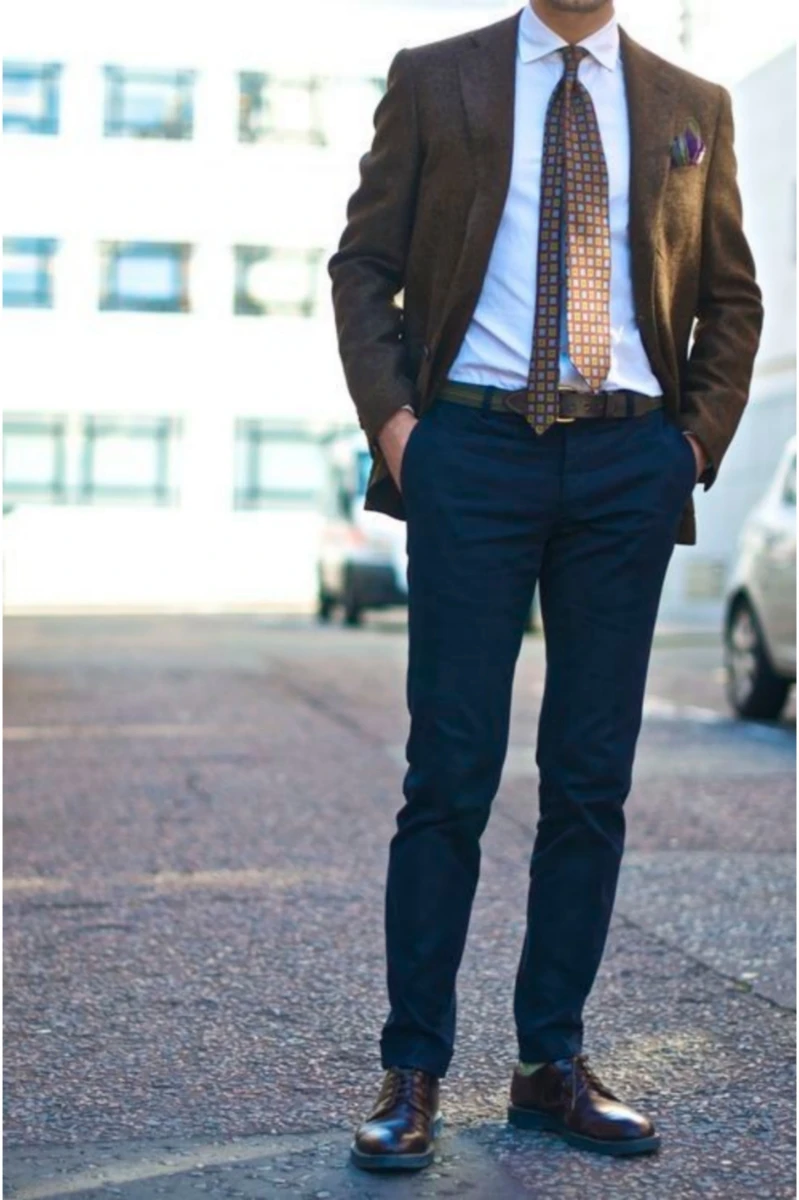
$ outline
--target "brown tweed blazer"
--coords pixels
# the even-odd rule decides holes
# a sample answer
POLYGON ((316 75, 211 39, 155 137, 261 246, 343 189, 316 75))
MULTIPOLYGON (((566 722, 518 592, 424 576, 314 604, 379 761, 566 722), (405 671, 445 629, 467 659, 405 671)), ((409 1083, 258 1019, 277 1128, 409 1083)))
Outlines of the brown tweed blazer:
MULTIPOLYGON (((377 431, 397 409, 409 402, 420 415, 432 402, 455 357, 477 303, 510 180, 518 14, 475 32, 398 53, 390 66, 387 90, 376 111, 374 141, 360 163, 360 183, 348 205, 346 227, 329 265, 340 351, 349 390, 373 454, 365 507, 404 519, 404 505, 376 442, 377 431)), ((621 30, 621 50, 631 129, 630 227, 633 287, 640 333, 669 410, 681 428, 695 432, 713 464, 704 479, 705 490, 712 486, 745 407, 762 324, 761 296, 742 226, 729 92, 667 63, 638 44, 621 30), (671 143, 694 119, 708 148, 700 165, 672 166, 671 143)), ((676 542, 696 543, 693 499, 685 504, 676 542)))

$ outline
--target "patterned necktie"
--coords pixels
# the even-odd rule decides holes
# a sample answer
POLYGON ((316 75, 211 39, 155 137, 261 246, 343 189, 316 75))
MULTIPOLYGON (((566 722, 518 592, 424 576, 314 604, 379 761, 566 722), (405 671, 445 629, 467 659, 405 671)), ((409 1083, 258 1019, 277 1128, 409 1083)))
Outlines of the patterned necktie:
POLYGON ((587 52, 583 47, 569 45, 560 50, 565 62, 565 72, 552 94, 546 114, 542 163, 535 323, 529 379, 527 419, 536 433, 541 434, 556 420, 559 371, 561 305, 563 293, 561 240, 565 235, 567 325, 569 358, 594 392, 600 389, 610 369, 610 269, 611 265, 608 175, 595 110, 587 88, 577 80, 578 65, 587 52))

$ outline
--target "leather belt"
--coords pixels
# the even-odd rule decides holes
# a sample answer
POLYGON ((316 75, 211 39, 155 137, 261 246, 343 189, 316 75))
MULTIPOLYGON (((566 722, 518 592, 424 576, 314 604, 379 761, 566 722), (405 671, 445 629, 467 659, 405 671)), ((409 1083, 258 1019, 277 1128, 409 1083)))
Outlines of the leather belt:
MULTIPOLYGON (((618 390, 592 393, 563 389, 558 391, 558 422, 570 422, 577 419, 606 417, 610 418, 640 416, 663 406, 663 396, 654 397, 628 390, 618 390)), ((511 411, 525 416, 528 406, 528 394, 526 388, 512 391, 495 387, 448 381, 441 386, 437 393, 437 398, 464 404, 474 407, 482 407, 487 403, 490 410, 504 412, 511 411)))

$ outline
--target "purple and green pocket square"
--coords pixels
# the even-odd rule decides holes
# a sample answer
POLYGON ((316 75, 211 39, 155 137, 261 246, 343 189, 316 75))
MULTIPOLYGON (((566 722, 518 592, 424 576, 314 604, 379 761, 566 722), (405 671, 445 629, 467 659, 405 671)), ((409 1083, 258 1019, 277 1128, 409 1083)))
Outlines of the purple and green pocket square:
POLYGON ((702 138, 698 124, 692 119, 688 123, 684 131, 676 136, 671 143, 670 155, 672 167, 698 166, 704 158, 706 146, 702 138))

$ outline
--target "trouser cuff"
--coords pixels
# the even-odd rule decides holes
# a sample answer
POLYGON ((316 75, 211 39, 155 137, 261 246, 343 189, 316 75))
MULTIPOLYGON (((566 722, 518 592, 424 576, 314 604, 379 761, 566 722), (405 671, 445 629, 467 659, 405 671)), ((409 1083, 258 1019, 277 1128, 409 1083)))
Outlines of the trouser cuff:
POLYGON ((384 1071, 393 1066, 421 1069, 441 1079, 446 1075, 452 1057, 428 1045, 403 1039, 402 1041, 393 1041, 389 1043, 381 1043, 381 1063, 384 1071))
POLYGON ((576 1037, 571 1039, 544 1040, 519 1042, 519 1061, 527 1063, 545 1063, 573 1057, 582 1053, 582 1042, 581 1038, 576 1037))

